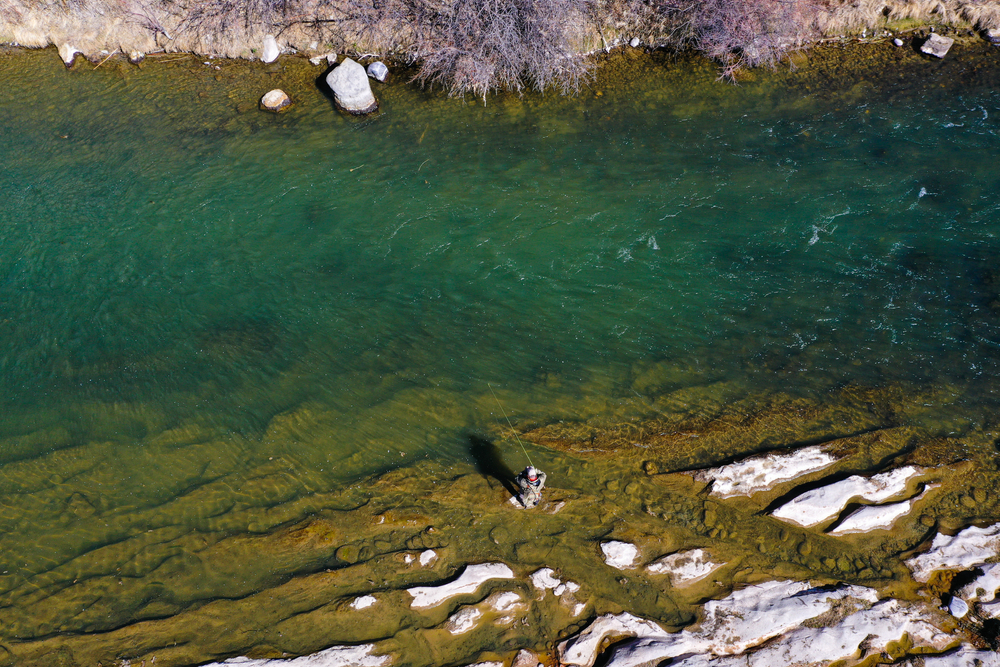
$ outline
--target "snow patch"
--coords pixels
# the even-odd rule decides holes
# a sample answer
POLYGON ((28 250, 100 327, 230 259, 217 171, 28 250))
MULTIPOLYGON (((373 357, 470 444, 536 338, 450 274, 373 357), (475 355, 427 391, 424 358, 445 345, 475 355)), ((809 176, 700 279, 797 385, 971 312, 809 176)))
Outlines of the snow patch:
POLYGON ((380 655, 370 655, 375 648, 372 643, 354 646, 335 646, 313 654, 290 659, 252 659, 244 657, 233 658, 220 663, 211 663, 202 667, 228 667, 236 665, 240 667, 382 667, 389 664, 391 660, 390 656, 380 655))
POLYGON ((406 590, 415 598, 411 604, 411 608, 425 608, 435 606, 452 597, 460 595, 474 593, 483 582, 493 579, 509 579, 514 578, 514 573, 507 565, 500 563, 485 563, 467 566, 463 573, 455 581, 438 586, 415 587, 406 590))
MULTIPOLYGON (((543 591, 547 589, 556 589, 562 585, 561 580, 554 576, 554 571, 550 568, 542 568, 532 573, 529 577, 533 586, 538 589, 543 591)), ((556 592, 557 596, 561 593, 556 592)))
POLYGON ((491 607, 494 611, 501 613, 511 611, 518 611, 526 609, 526 605, 521 597, 518 593, 510 591, 501 592, 495 593, 486 600, 486 604, 491 607))
POLYGON ((639 554, 638 549, 634 544, 618 541, 609 541, 601 544, 601 549, 604 554, 605 562, 610 566, 619 569, 632 569, 639 554))
POLYGON ((723 565, 710 561, 708 553, 701 549, 692 550, 679 552, 662 557, 648 566, 647 571, 652 574, 670 574, 672 584, 676 586, 693 583, 704 578, 723 565))
POLYGON ((830 531, 830 535, 842 535, 852 533, 867 532, 879 529, 889 530, 898 519, 910 513, 915 503, 922 499, 931 489, 940 485, 929 485, 919 496, 906 501, 883 505, 861 507, 852 513, 835 529, 830 531))
POLYGON ((913 466, 908 466, 891 471, 875 475, 870 478, 859 476, 853 476, 839 482, 803 493, 771 513, 777 518, 808 527, 836 518, 846 505, 855 497, 878 503, 905 492, 908 481, 925 472, 913 466))
POLYGON ((957 651, 942 655, 922 655, 925 667, 1000 667, 1000 653, 988 650, 977 650, 964 646, 957 651))
POLYGON ((471 630, 475 627, 478 621, 482 616, 482 611, 475 607, 464 607, 449 618, 446 625, 446 629, 453 635, 457 635, 462 634, 471 630))
POLYGON ((429 549, 422 552, 419 557, 419 562, 422 567, 425 567, 437 560, 438 556, 434 550, 429 549))
POLYGON ((914 579, 922 583, 927 582, 934 571, 941 570, 964 570, 984 564, 988 559, 1000 553, 1000 523, 987 528, 969 527, 952 536, 939 534, 934 538, 931 548, 925 553, 905 561, 906 566, 913 572, 914 579))
POLYGON ((355 598, 350 604, 350 608, 357 610, 368 608, 376 603, 376 597, 369 595, 366 595, 355 598))
POLYGON ((717 468, 701 471, 695 474, 695 479, 705 482, 713 482, 711 495, 724 498, 740 495, 751 495, 757 492, 767 490, 777 484, 826 467, 836 462, 836 458, 825 452, 819 445, 804 448, 788 454, 775 453, 749 458, 739 462, 717 468))
POLYGON ((1000 564, 995 563, 983 566, 983 573, 970 583, 958 591, 958 596, 968 601, 990 602, 996 599, 996 594, 1000 586, 1000 564), (978 592, 982 590, 982 595, 978 592))

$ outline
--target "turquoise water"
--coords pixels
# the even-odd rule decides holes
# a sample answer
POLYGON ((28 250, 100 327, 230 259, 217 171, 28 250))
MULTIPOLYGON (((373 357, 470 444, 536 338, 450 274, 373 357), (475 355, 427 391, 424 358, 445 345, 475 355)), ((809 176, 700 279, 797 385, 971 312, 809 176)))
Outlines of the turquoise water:
MULTIPOLYGON (((601 75, 574 100, 537 95, 458 101, 399 82, 378 89, 383 110, 365 120, 340 116, 311 83, 320 72, 292 59, 269 71, 226 62, 217 70, 196 60, 64 69, 52 51, 2 54, 0 113, 0 389, 4 514, 12 596, 25 580, 88 549, 170 523, 202 527, 211 511, 181 509, 167 518, 142 513, 213 479, 231 480, 280 455, 289 461, 290 484, 260 505, 337 487, 421 457, 456 465, 469 461, 468 434, 493 428, 496 416, 486 386, 495 386, 515 417, 537 423, 573 417, 576 405, 648 399, 667 392, 724 383, 731 397, 784 391, 816 399, 843 385, 933 387, 939 422, 923 426, 949 433, 957 422, 989 425, 1000 368, 1000 276, 997 272, 1000 94, 993 60, 968 54, 940 64, 909 55, 881 79, 863 67, 826 84, 823 72, 763 73, 737 87, 717 82, 705 63, 645 61, 601 75), (93 510, 120 523, 84 538, 59 519, 80 492, 93 510), (297 105, 280 117, 259 112, 254 100, 276 84, 289 88, 297 105), (161 458, 154 447, 166 437, 206 444, 197 454, 161 458), (632 380, 651 364, 669 369, 640 392, 632 380), (43 487, 55 504, 30 500, 43 487)), ((257 530, 238 517, 220 531, 257 530)))

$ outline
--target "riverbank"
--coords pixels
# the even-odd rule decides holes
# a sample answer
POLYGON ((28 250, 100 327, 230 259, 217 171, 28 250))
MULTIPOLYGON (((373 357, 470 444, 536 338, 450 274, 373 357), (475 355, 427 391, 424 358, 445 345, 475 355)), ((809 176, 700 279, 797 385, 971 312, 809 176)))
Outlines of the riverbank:
POLYGON ((229 4, 156 2, 150 3, 79 1, 55 7, 30 0, 12 0, 0 14, 0 42, 31 47, 56 46, 69 65, 77 52, 96 64, 119 53, 136 61, 150 53, 191 53, 195 55, 272 61, 282 53, 313 57, 326 54, 370 55, 418 66, 414 76, 424 83, 439 84, 456 94, 473 93, 480 96, 497 89, 520 90, 523 86, 575 91, 592 70, 592 54, 621 46, 674 50, 691 48, 716 61, 723 76, 730 77, 743 68, 776 64, 793 52, 828 40, 893 38, 900 33, 934 30, 971 38, 1000 28, 1000 3, 968 0, 866 2, 754 0, 689 1, 667 6, 649 5, 633 0, 593 5, 573 0, 537 2, 472 0, 441 5, 415 0, 392 0, 370 4, 323 0, 243 0, 229 4))

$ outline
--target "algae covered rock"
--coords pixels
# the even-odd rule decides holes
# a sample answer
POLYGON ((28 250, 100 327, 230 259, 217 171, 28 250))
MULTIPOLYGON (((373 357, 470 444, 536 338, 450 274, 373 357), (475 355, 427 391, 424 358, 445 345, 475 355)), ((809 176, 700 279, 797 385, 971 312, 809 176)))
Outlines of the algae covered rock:
POLYGON ((357 115, 361 115, 377 111, 378 104, 372 92, 367 74, 364 67, 350 58, 346 58, 343 62, 329 73, 326 78, 326 82, 333 93, 338 106, 349 113, 357 115))
POLYGON ((278 113, 284 110, 291 105, 291 101, 288 95, 280 89, 273 89, 264 95, 261 99, 260 104, 262 109, 278 113))

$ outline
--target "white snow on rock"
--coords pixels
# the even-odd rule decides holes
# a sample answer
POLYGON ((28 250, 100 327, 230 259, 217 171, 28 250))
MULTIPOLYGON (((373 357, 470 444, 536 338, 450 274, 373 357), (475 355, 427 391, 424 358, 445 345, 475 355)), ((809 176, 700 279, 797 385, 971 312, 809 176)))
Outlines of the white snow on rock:
POLYGON ((864 532, 880 529, 889 530, 897 520, 910 513, 914 505, 920 500, 932 489, 940 485, 930 485, 919 495, 909 500, 897 503, 892 503, 884 505, 866 506, 859 508, 851 514, 833 530, 828 534, 837 535, 864 532))
POLYGON ((415 559, 413 555, 411 554, 405 554, 404 557, 404 561, 407 565, 408 564, 412 563, 415 559))
MULTIPOLYGON (((778 665, 814 666, 827 665, 834 661, 884 651, 890 642, 899 640, 906 632, 915 646, 926 650, 941 651, 954 645, 958 639, 938 629, 934 621, 941 621, 934 611, 924 605, 904 606, 896 600, 885 600, 867 609, 863 609, 847 616, 834 626, 817 628, 800 627, 762 648, 745 654, 717 656, 710 654, 697 654, 670 663, 672 667, 772 667, 778 665)), ((638 645, 634 647, 624 646, 614 653, 608 667, 636 664, 630 660, 644 647, 638 645)))
POLYGON ((773 512, 773 516, 805 527, 816 525, 835 518, 852 499, 863 499, 875 503, 881 502, 906 491, 908 481, 925 472, 913 466, 907 466, 889 472, 878 474, 868 478, 856 475, 835 483, 806 492, 796 497, 773 512))
POLYGON ((453 635, 463 634, 473 629, 478 621, 482 616, 482 611, 475 607, 464 607, 450 617, 447 622, 445 628, 453 635))
POLYGON ((483 582, 493 579, 510 579, 514 577, 514 573, 507 565, 500 563, 485 563, 467 566, 463 573, 455 581, 437 586, 424 586, 407 589, 414 599, 410 608, 425 608, 435 606, 452 597, 472 593, 476 591, 483 582))
POLYGON ((777 484, 826 467, 834 463, 836 459, 817 445, 801 449, 791 453, 775 453, 749 458, 739 462, 717 468, 700 471, 694 475, 696 480, 713 483, 711 495, 723 498, 727 498, 740 495, 748 495, 769 489, 777 484))
POLYGON ((495 593, 486 599, 486 604, 495 611, 500 612, 505 612, 522 610, 528 608, 518 593, 509 591, 495 593))
POLYGON ((202 667, 229 667, 233 666, 246 667, 382 667, 390 664, 391 660, 390 656, 384 655, 370 655, 375 648, 372 643, 354 646, 335 646, 313 654, 289 659, 252 659, 244 657, 233 658, 220 663, 210 663, 202 667))
POLYGON ((668 574, 671 578, 671 583, 675 586, 689 584, 702 579, 723 565, 711 561, 708 553, 701 549, 693 549, 672 554, 662 557, 651 564, 645 569, 652 574, 668 574))
POLYGON ((627 613, 617 615, 607 614, 599 617, 578 635, 574 636, 559 644, 559 655, 561 663, 581 667, 592 667, 599 654, 602 643, 609 637, 635 636, 640 637, 668 637, 672 636, 656 623, 627 613))
POLYGON ((924 667, 1000 667, 1000 653, 988 650, 978 650, 963 646, 959 650, 942 655, 923 655, 924 667))
POLYGON ((609 541, 601 544, 601 549, 604 554, 605 562, 610 566, 619 569, 629 569, 634 567, 639 554, 638 549, 634 544, 618 541, 609 541))
POLYGON ((543 591, 547 589, 557 589, 562 583, 560 579, 554 576, 554 571, 550 568, 542 568, 532 573, 529 577, 533 586, 538 589, 543 591))
POLYGON ((874 604, 878 595, 871 589, 854 586, 846 586, 831 590, 815 588, 804 582, 772 581, 742 589, 721 600, 708 602, 705 606, 703 620, 698 630, 669 633, 653 622, 627 614, 601 616, 579 635, 559 644, 561 662, 578 667, 592 667, 604 637, 632 636, 637 638, 617 648, 608 667, 630 667, 686 655, 711 653, 717 655, 740 653, 800 626, 805 621, 827 612, 836 600, 851 596, 874 604))
POLYGON ((989 558, 1000 554, 1000 523, 987 528, 969 527, 952 536, 938 534, 927 552, 905 561, 906 566, 912 571, 915 580, 922 583, 927 582, 933 572, 939 570, 964 570, 984 564, 989 558))
POLYGON ((375 604, 376 602, 376 598, 370 595, 365 595, 355 598, 349 605, 352 609, 359 610, 367 608, 375 604))
POLYGON ((490 661, 486 662, 481 662, 470 665, 467 667, 504 667, 504 664, 502 662, 494 661, 490 661))
POLYGON ((990 602, 996 599, 996 594, 1000 586, 1000 564, 995 563, 986 565, 982 567, 983 573, 974 580, 958 591, 958 596, 967 601, 978 601, 982 603, 990 602))
POLYGON ((438 557, 435 551, 429 549, 422 552, 419 557, 419 562, 422 567, 426 567, 435 561, 438 557))

